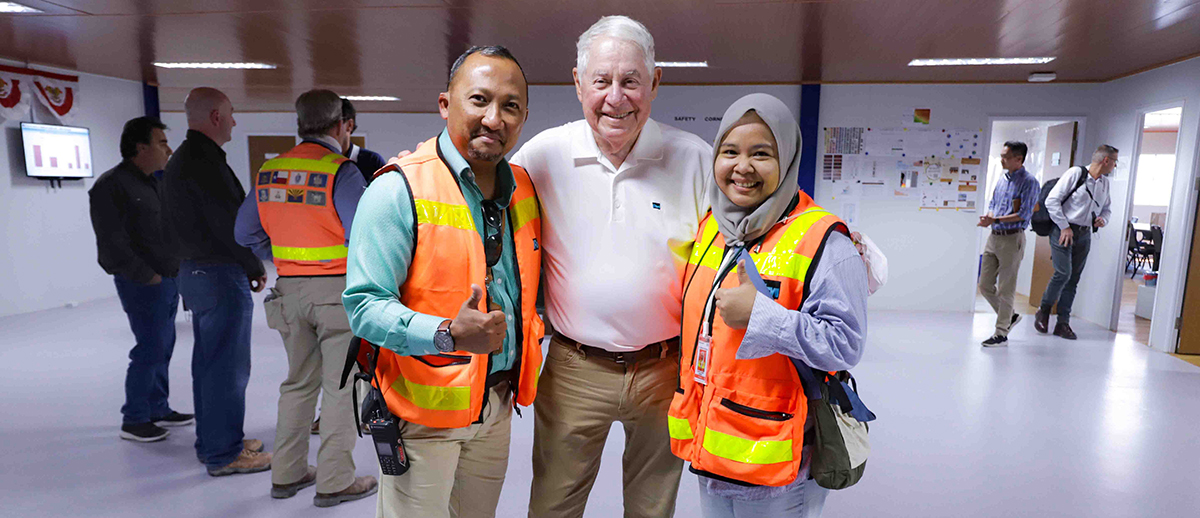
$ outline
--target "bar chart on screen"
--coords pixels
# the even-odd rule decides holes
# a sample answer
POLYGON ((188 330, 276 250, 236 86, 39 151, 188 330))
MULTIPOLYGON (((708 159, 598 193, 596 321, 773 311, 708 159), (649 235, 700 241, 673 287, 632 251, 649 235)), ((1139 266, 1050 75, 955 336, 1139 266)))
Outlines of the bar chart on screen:
POLYGON ((85 128, 27 123, 22 123, 21 126, 27 176, 49 178, 79 178, 92 177, 89 129, 85 128))

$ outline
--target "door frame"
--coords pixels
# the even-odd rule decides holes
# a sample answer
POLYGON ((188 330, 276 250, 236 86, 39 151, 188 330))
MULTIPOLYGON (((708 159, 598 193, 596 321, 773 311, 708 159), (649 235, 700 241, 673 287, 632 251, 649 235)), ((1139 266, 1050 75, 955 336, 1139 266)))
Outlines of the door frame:
MULTIPOLYGON (((1146 114, 1172 108, 1181 108, 1181 124, 1176 143, 1176 157, 1182 145, 1184 115, 1189 112, 1185 97, 1170 100, 1144 105, 1136 109, 1133 151, 1129 156, 1129 175, 1122 223, 1127 221, 1132 211, 1137 183, 1138 165, 1142 147, 1146 114)), ((1148 346, 1172 354, 1177 349, 1178 335, 1174 322, 1181 312, 1184 293, 1182 289, 1171 301, 1162 293, 1156 290, 1155 303, 1148 346), (1156 328, 1161 329, 1164 325, 1168 330, 1168 339, 1158 344, 1154 339, 1156 328)), ((1117 331, 1121 306, 1127 247, 1122 246, 1114 268, 1113 289, 1109 328, 1113 332, 1117 331)), ((1185 203, 1179 208, 1175 202, 1168 210, 1168 220, 1174 225, 1183 225, 1185 230, 1181 235, 1191 236, 1195 217, 1195 203, 1194 188, 1189 188, 1185 203)), ((1167 271, 1174 278, 1181 278, 1186 275, 1188 267, 1187 260, 1167 271)), ((1181 172, 1181 165, 1177 158, 1174 171, 1170 198, 1173 202, 1176 196, 1177 180, 1181 172)), ((1127 243, 1128 225, 1121 225, 1123 238, 1122 243, 1127 243)), ((1193 157, 1193 168, 1200 164, 1199 157, 1193 157)), ((1160 260, 1160 279, 1164 271, 1164 261, 1160 260)))

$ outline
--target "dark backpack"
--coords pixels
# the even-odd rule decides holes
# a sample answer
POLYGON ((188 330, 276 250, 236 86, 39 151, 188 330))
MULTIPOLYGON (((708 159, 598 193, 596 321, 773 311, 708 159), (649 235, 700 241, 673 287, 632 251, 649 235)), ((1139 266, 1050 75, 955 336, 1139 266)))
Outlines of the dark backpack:
MULTIPOLYGON (((1030 226, 1035 233, 1040 236, 1049 236, 1054 226, 1045 205, 1046 198, 1061 177, 1048 180, 1042 185, 1038 201, 1031 219, 1030 226)), ((1083 185, 1086 179, 1086 174, 1080 173, 1075 185, 1063 199, 1065 201, 1071 198, 1076 191, 1083 185)), ((1069 175, 1072 170, 1078 168, 1078 165, 1068 170, 1063 176, 1069 175)))

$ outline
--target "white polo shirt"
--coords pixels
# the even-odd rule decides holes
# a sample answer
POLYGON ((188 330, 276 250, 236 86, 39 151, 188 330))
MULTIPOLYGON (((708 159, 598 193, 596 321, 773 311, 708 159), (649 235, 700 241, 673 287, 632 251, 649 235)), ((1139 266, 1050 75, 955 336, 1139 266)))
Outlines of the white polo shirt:
POLYGON ((712 147, 696 135, 648 120, 626 160, 617 169, 601 154, 586 120, 581 120, 544 131, 522 146, 510 161, 527 169, 536 188, 542 208, 544 290, 548 315, 557 332, 585 344, 613 351, 630 351, 680 335, 683 273, 699 223, 709 209, 704 187, 712 172, 712 147))

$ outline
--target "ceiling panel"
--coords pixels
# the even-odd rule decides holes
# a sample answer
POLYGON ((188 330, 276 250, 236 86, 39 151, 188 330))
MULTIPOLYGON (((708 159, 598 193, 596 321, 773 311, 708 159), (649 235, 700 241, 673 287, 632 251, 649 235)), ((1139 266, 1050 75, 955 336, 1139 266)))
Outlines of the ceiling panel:
POLYGON ((297 94, 319 85, 345 94, 401 96, 399 103, 363 103, 362 111, 435 111, 433 100, 444 87, 450 61, 471 44, 504 44, 513 50, 533 84, 570 84, 577 36, 603 14, 624 13, 644 22, 655 35, 658 60, 709 62, 708 69, 665 69, 665 84, 908 82, 1023 82, 1031 71, 1056 71, 1060 81, 1104 81, 1200 53, 1200 0, 699 0, 562 2, 549 0, 359 0, 336 2, 320 0, 30 0, 23 2, 47 12, 40 15, 0 15, 0 57, 158 84, 164 109, 177 109, 190 87, 208 85, 226 90, 241 111, 288 110, 297 94), (1042 56, 1059 58, 1048 65, 1007 67, 906 67, 913 58, 1042 56), (276 70, 226 71, 163 70, 151 66, 154 61, 260 61, 278 65, 276 70))

